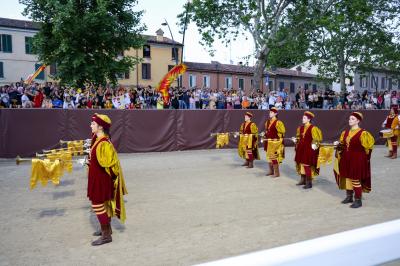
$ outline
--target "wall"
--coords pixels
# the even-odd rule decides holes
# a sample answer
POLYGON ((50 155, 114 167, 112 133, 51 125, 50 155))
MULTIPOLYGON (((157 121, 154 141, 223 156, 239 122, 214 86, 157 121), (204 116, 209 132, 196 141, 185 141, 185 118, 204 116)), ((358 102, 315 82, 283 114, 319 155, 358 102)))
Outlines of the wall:
MULTIPOLYGON (((109 115, 112 121, 112 128, 111 132, 112 140, 119 152, 127 153, 140 152, 172 151, 198 149, 210 149, 215 147, 215 138, 209 136, 212 132, 228 132, 237 131, 244 118, 245 110, 102 110, 97 112, 109 115)), ((59 140, 76 140, 90 138, 90 125, 91 117, 95 110, 30 109, 0 109, 0 157, 12 158, 18 156, 31 156, 43 149, 57 148, 59 140)), ((331 142, 338 139, 342 130, 347 129, 349 111, 333 110, 312 110, 316 115, 314 123, 322 129, 324 141, 331 142)), ((379 132, 381 125, 387 114, 387 111, 366 110, 361 112, 366 116, 361 126, 370 131, 382 145, 383 141, 379 139, 379 132)), ((303 111, 299 110, 280 111, 279 117, 285 124, 287 130, 286 137, 291 137, 295 135, 296 129, 301 123, 303 111)), ((265 119, 268 115, 268 111, 258 110, 252 110, 254 117, 253 121, 258 125, 259 131, 264 130, 265 119)), ((228 148, 234 148, 237 144, 237 139, 231 138, 228 148)), ((291 141, 286 141, 286 145, 292 145, 291 141)))

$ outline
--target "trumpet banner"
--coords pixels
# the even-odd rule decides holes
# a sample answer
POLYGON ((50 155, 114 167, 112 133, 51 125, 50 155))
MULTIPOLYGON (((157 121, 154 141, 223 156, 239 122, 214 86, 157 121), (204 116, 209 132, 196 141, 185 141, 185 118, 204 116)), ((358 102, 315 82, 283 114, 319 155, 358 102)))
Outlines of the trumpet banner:
POLYGON ((241 146, 243 150, 250 149, 252 149, 253 143, 253 135, 249 134, 240 134, 239 137, 239 146, 241 146))
POLYGON ((179 75, 181 75, 186 72, 187 66, 183 64, 179 64, 179 65, 174 66, 163 78, 159 83, 157 87, 157 91, 162 93, 163 98, 165 104, 169 101, 169 95, 168 90, 171 84, 176 80, 179 75))
POLYGON ((218 133, 216 136, 216 148, 220 148, 224 146, 229 144, 229 133, 218 133))
POLYGON ((267 157, 272 158, 274 158, 281 154, 283 154, 283 148, 284 148, 282 144, 282 140, 267 140, 268 142, 267 157))
POLYGON ((319 152, 317 164, 317 168, 320 168, 321 164, 322 165, 330 164, 332 162, 334 151, 334 147, 332 146, 323 146, 319 148, 319 152))
POLYGON ((78 155, 82 155, 84 152, 83 148, 84 144, 82 140, 78 140, 80 141, 69 141, 67 144, 68 150, 70 150, 73 154, 74 156, 78 155))
POLYGON ((48 159, 43 160, 34 158, 32 161, 30 187, 31 190, 34 189, 39 181, 45 187, 50 180, 54 185, 58 185, 60 182, 60 178, 63 173, 63 169, 61 164, 59 160, 51 161, 48 159))
POLYGON ((51 160, 52 161, 59 160, 60 162, 60 164, 63 170, 68 171, 66 172, 71 173, 73 168, 72 157, 72 152, 69 150, 51 150, 51 152, 46 155, 47 159, 51 160))

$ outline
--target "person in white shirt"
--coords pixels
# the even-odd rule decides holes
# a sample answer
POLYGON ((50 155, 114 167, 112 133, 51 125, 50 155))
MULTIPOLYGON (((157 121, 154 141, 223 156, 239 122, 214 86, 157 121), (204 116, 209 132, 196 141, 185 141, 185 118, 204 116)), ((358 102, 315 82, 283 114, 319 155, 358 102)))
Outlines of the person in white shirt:
POLYGON ((75 108, 75 104, 74 103, 71 99, 69 95, 67 93, 67 97, 66 95, 63 105, 63 109, 73 109, 75 108))
POLYGON ((22 107, 25 108, 33 108, 33 104, 30 100, 28 96, 28 93, 26 89, 24 92, 24 93, 21 98, 22 107))

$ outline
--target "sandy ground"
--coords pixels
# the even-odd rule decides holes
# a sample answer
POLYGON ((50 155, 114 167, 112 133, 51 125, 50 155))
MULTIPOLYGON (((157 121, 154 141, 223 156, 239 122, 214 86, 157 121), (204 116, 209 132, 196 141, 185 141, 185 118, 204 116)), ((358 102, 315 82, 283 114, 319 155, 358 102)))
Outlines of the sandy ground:
POLYGON ((340 203, 346 193, 337 189, 332 172, 332 165, 324 167, 312 190, 306 190, 294 185, 299 180, 294 168, 292 147, 287 149, 287 158, 281 167, 281 177, 276 179, 265 176, 267 166, 263 152, 261 161, 256 161, 254 170, 243 168, 235 150, 207 150, 163 153, 125 154, 120 155, 129 194, 126 199, 128 221, 123 225, 113 219, 113 243, 94 248, 90 244, 95 237, 90 236, 97 226, 97 219, 90 210, 90 205, 86 197, 86 170, 76 165, 72 174, 65 175, 58 187, 50 185, 29 191, 30 162, 16 167, 14 160, 0 160, 0 265, 189 265, 279 246, 377 223, 400 218, 400 159, 392 160, 382 157, 386 152, 385 147, 377 147, 374 151, 372 160, 373 192, 365 195, 362 208, 354 210, 340 203))

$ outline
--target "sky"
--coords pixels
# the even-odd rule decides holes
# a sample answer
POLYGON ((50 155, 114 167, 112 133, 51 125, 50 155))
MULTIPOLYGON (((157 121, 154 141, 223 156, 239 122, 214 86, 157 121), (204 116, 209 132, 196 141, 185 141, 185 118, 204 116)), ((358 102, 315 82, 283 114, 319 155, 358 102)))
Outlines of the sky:
MULTIPOLYGON (((219 40, 216 40, 213 48, 216 50, 214 57, 210 56, 205 48, 200 45, 201 36, 198 33, 197 27, 191 22, 186 30, 184 54, 184 61, 209 63, 212 61, 216 61, 227 64, 231 63, 236 64, 241 61, 245 62, 243 57, 251 55, 254 47, 254 45, 251 39, 240 38, 227 47, 219 40)), ((183 11, 183 7, 187 0, 139 0, 136 10, 144 10, 145 12, 142 18, 142 22, 148 27, 144 34, 152 35, 156 35, 155 33, 160 27, 164 32, 165 37, 171 38, 168 28, 160 24, 166 19, 171 28, 172 33, 175 41, 182 42, 182 36, 179 32, 179 27, 176 25, 178 21, 177 15, 183 11)), ((30 20, 21 14, 25 5, 19 4, 19 0, 1 0, 0 17, 26 20, 30 20)), ((254 57, 248 62, 250 66, 254 64, 254 57)))

